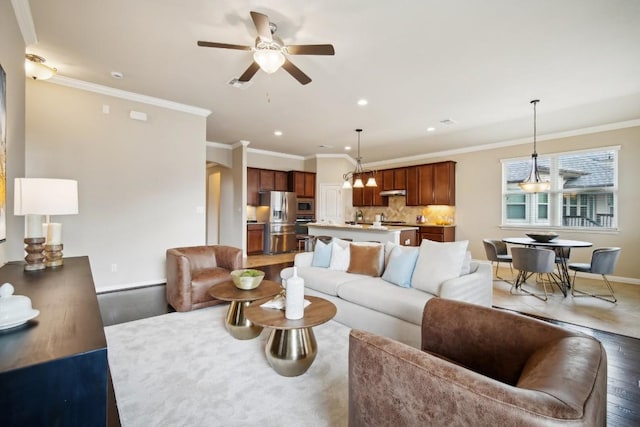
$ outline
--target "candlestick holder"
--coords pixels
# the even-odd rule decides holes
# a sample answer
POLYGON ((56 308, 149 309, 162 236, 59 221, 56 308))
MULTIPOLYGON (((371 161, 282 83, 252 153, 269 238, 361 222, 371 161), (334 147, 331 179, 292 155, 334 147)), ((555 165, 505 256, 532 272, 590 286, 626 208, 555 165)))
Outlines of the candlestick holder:
POLYGON ((24 238, 26 256, 25 257, 26 265, 25 263, 24 270, 27 271, 34 271, 41 270, 45 269, 45 256, 43 252, 45 248, 45 237, 36 237, 34 238, 24 238))
POLYGON ((46 267, 58 267, 63 265, 63 256, 62 252, 63 248, 63 244, 54 244, 50 245, 45 245, 44 249, 45 253, 46 263, 46 267))

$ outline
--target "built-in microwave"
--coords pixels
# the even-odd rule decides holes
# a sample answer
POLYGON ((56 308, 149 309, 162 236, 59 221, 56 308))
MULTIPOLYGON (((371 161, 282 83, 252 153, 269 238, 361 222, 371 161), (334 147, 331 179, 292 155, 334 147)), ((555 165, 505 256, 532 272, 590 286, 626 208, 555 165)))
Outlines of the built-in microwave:
POLYGON ((297 216, 304 215, 315 215, 315 204, 313 198, 297 198, 297 216))

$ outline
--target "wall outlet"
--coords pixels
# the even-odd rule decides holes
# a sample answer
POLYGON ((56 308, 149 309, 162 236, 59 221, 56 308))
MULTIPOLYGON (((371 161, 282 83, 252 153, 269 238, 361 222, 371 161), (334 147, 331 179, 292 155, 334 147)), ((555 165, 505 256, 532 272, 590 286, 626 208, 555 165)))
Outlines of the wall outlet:
POLYGON ((114 263, 112 264, 111 265, 111 271, 112 273, 116 273, 118 270, 118 265, 114 263))

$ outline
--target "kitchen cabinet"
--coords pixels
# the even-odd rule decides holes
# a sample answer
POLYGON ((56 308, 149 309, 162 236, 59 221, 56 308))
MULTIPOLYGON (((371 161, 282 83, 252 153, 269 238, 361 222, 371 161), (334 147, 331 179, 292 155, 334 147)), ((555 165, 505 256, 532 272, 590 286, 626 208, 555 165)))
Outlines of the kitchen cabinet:
POLYGON ((259 191, 289 191, 289 186, 288 173, 283 171, 247 167, 247 204, 251 206, 259 206, 259 191))
POLYGON ((274 171, 274 187, 275 191, 291 191, 289 190, 288 179, 288 173, 285 171, 274 171))
POLYGON ((402 230, 400 233, 400 244, 404 246, 417 246, 418 244, 417 233, 418 235, 417 230, 402 230))
POLYGON ((251 206, 257 206, 259 203, 260 177, 260 170, 255 168, 247 168, 247 204, 251 206))
POLYGON ((406 178, 407 185, 406 206, 412 206, 443 205, 455 205, 455 162, 451 161, 407 167, 406 178))
POLYGON ((378 186, 383 190, 391 190, 406 189, 406 168, 402 168, 398 168, 390 169, 379 171, 379 173, 382 177, 382 181, 378 186))
POLYGON ((455 241, 455 226, 437 226, 433 225, 423 226, 421 224, 419 231, 420 238, 419 239, 418 246, 423 239, 426 239, 439 242, 451 242, 455 241))
POLYGON ((385 177, 380 173, 375 174, 371 173, 364 173, 354 177, 354 181, 359 176, 365 185, 367 181, 371 176, 374 176, 377 183, 377 187, 352 188, 352 205, 355 207, 382 206, 388 206, 388 198, 380 196, 380 192, 382 188, 382 181, 385 177))
POLYGON ((249 255, 262 254, 264 251, 264 232, 265 224, 247 224, 247 254, 249 255))
POLYGON ((289 174, 289 191, 295 192, 298 198, 315 198, 316 175, 314 172, 290 171, 289 174))
POLYGON ((263 169, 259 169, 260 179, 260 191, 275 191, 275 171, 271 170, 263 169))

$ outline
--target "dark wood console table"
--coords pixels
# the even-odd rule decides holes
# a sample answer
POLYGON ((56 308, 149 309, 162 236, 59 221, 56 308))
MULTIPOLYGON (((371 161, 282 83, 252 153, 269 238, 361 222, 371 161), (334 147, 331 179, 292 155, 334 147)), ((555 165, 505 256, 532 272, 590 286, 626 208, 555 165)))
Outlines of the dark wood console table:
POLYGON ((0 283, 10 282, 15 288, 15 295, 24 295, 30 297, 34 309, 40 310, 39 316, 18 327, 0 331, 0 418, 3 426, 50 425, 68 426, 73 425, 91 426, 118 425, 117 412, 109 376, 106 341, 88 257, 65 258, 63 266, 57 268, 25 272, 23 262, 11 262, 0 268, 0 283))

